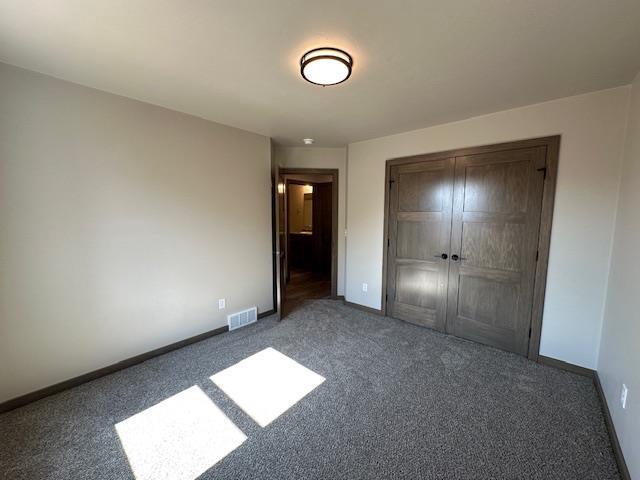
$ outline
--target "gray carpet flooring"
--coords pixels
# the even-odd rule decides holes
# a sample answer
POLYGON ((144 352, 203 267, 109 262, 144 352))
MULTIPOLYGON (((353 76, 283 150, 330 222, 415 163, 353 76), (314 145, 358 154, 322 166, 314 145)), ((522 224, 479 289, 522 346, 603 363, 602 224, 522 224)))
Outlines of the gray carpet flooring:
POLYGON ((125 479, 134 477, 114 425, 190 387, 198 385, 247 437, 246 441, 199 477, 203 479, 514 479, 619 479, 596 390, 589 379, 534 363, 520 357, 398 321, 362 312, 331 300, 313 300, 280 323, 271 317, 245 328, 211 338, 1 415, 0 420, 0 472, 3 479, 125 479), (210 380, 210 376, 270 346, 327 379, 263 429, 210 380))

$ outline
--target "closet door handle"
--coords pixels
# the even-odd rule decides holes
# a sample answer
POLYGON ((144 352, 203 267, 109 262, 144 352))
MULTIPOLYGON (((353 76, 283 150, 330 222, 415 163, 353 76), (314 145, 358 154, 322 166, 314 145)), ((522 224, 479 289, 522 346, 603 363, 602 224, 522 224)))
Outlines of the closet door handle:
POLYGON ((466 260, 466 257, 459 257, 459 256, 455 254, 451 256, 451 259, 454 261, 462 260, 466 260))
POLYGON ((445 253, 441 253, 443 254, 435 255, 434 254, 434 258, 440 258, 444 260, 446 260, 448 257, 449 256, 445 253))

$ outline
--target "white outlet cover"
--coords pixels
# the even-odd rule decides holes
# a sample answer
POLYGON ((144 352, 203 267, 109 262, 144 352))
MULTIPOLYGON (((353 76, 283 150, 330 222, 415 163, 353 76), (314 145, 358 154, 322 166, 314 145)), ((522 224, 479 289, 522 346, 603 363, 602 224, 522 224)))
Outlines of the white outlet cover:
POLYGON ((620 399, 622 408, 625 409, 626 409, 626 405, 628 393, 628 389, 626 385, 624 384, 623 383, 621 391, 621 395, 620 399))
POLYGON ((367 283, 363 283, 362 286, 362 290, 363 292, 367 292, 368 290, 368 285, 367 283))
POLYGON ((224 299, 219 299, 218 302, 219 309, 224 309, 226 306, 226 300, 224 299))

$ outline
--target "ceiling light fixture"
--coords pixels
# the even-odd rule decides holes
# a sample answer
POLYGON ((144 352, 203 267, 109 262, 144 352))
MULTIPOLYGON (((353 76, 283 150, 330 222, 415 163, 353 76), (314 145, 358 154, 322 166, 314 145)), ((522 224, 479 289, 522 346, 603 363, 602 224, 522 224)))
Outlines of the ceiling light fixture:
POLYGON ((305 145, 312 145, 314 143, 314 139, 312 138, 304 138, 303 141, 305 145))
POLYGON ((353 63, 352 57, 347 53, 339 49, 328 47, 324 47, 311 50, 304 54, 300 60, 301 74, 305 80, 311 83, 324 86, 333 85, 341 83, 348 79, 351 74, 353 63))

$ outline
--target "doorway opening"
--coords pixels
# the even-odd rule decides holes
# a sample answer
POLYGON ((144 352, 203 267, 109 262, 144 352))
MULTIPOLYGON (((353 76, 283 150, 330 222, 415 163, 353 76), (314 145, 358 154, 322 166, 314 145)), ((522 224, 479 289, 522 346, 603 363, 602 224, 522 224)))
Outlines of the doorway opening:
POLYGON ((277 280, 280 284, 277 290, 280 294, 280 315, 282 319, 300 307, 307 300, 335 297, 337 288, 337 215, 338 171, 331 169, 280 169, 278 173, 278 183, 277 196, 278 208, 279 272, 277 280))

